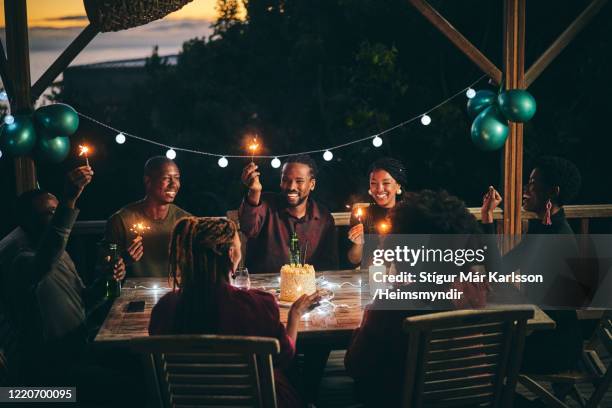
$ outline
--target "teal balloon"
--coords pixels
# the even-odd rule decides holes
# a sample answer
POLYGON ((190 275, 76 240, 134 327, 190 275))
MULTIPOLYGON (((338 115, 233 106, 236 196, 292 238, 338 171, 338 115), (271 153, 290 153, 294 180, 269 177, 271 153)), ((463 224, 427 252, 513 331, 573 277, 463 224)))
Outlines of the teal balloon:
POLYGON ((52 138, 40 138, 36 150, 36 157, 40 160, 53 163, 60 163, 67 157, 70 151, 70 141, 68 137, 64 136, 59 136, 52 138))
POLYGON ((34 124, 30 115, 15 115, 13 124, 3 124, 0 134, 0 146, 2 150, 14 156, 19 156, 28 154, 34 146, 36 141, 36 133, 34 124))
POLYGON ((498 97, 498 104, 503 115, 509 120, 513 122, 527 122, 536 114, 536 100, 528 91, 516 89, 501 93, 498 97))
POLYGON ((467 105, 467 110, 470 117, 474 118, 483 111, 490 106, 495 103, 497 96, 494 92, 487 90, 481 90, 477 91, 474 97, 468 100, 467 105))
POLYGON ((60 135, 65 135, 69 136, 75 133, 79 125, 79 117, 77 112, 70 106, 65 104, 57 103, 58 104, 47 105, 36 110, 35 115, 36 122, 39 128, 45 136, 51 138, 60 135))
POLYGON ((480 150, 491 151, 497 150, 504 146, 506 140, 509 132, 506 119, 501 114, 496 106, 490 106, 480 113, 473 122, 471 128, 471 137, 472 141, 480 150))

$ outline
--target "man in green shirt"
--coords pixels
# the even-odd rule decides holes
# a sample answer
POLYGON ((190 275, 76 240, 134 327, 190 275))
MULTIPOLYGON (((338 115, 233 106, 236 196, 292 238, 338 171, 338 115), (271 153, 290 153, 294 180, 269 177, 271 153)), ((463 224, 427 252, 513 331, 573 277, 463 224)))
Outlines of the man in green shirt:
POLYGON ((128 264, 128 276, 133 277, 168 277, 169 243, 174 226, 179 219, 192 215, 173 203, 180 188, 180 174, 179 169, 175 162, 162 156, 156 156, 147 161, 144 168, 145 197, 141 200, 127 205, 111 216, 107 222, 105 237, 108 242, 116 243, 128 264))

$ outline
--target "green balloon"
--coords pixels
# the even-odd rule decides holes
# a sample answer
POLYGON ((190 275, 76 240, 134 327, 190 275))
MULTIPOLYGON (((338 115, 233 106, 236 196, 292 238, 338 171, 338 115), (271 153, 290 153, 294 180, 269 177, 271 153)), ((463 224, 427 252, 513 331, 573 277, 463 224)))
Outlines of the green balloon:
POLYGON ((494 92, 487 90, 481 90, 477 91, 474 97, 468 100, 467 105, 467 109, 468 113, 471 118, 475 118, 479 114, 488 107, 495 103, 497 96, 494 92))
POLYGON ((506 140, 509 132, 506 119, 500 113, 496 106, 490 106, 478 115, 471 126, 471 139, 476 146, 482 150, 489 151, 496 150, 504 146, 506 140))
POLYGON ((68 137, 64 136, 58 136, 50 139, 44 138, 40 138, 37 145, 36 154, 37 158, 43 161, 55 163, 60 163, 67 157, 70 151, 70 141, 68 137))
POLYGON ((35 127, 31 117, 31 115, 15 115, 13 123, 3 125, 0 134, 0 146, 2 150, 14 156, 18 156, 28 154, 34 146, 36 141, 36 136, 35 127))
POLYGON ((518 89, 514 89, 506 92, 501 93, 498 97, 498 104, 503 115, 509 120, 515 122, 527 122, 536 114, 536 102, 534 97, 527 91, 518 89))
POLYGON ((64 104, 58 103, 55 104, 44 106, 36 110, 35 115, 36 122, 44 135, 50 138, 55 137, 58 135, 65 135, 69 136, 75 133, 79 125, 79 117, 77 112, 71 106, 64 104))

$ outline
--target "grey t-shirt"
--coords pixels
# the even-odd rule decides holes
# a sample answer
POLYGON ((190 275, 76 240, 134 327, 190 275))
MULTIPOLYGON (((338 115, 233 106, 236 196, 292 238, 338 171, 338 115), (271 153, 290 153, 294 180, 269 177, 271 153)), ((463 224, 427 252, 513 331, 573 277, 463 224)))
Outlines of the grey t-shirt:
POLYGON ((167 216, 162 220, 155 220, 148 218, 144 212, 144 204, 143 200, 129 204, 118 211, 109 218, 106 226, 105 239, 109 242, 116 243, 123 254, 137 235, 130 230, 133 225, 142 222, 151 228, 143 233, 143 256, 138 262, 130 263, 129 258, 125 256, 129 277, 167 277, 169 266, 169 247, 171 236, 174 226, 180 219, 192 215, 174 204, 170 204, 167 216))

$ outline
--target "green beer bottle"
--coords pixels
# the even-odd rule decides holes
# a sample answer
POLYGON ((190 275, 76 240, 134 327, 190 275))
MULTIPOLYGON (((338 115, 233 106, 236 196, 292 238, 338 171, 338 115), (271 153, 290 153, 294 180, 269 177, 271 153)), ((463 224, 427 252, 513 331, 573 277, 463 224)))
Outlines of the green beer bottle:
POLYGON ((295 231, 292 234, 290 241, 290 247, 289 264, 294 265, 299 265, 301 264, 300 257, 300 249, 299 240, 295 231))
POLYGON ((111 271, 106 283, 106 299, 113 299, 119 297, 121 293, 121 281, 115 280, 113 276, 113 272, 114 266, 119 260, 119 255, 118 251, 117 244, 111 243, 108 246, 108 257, 110 265, 111 271))

